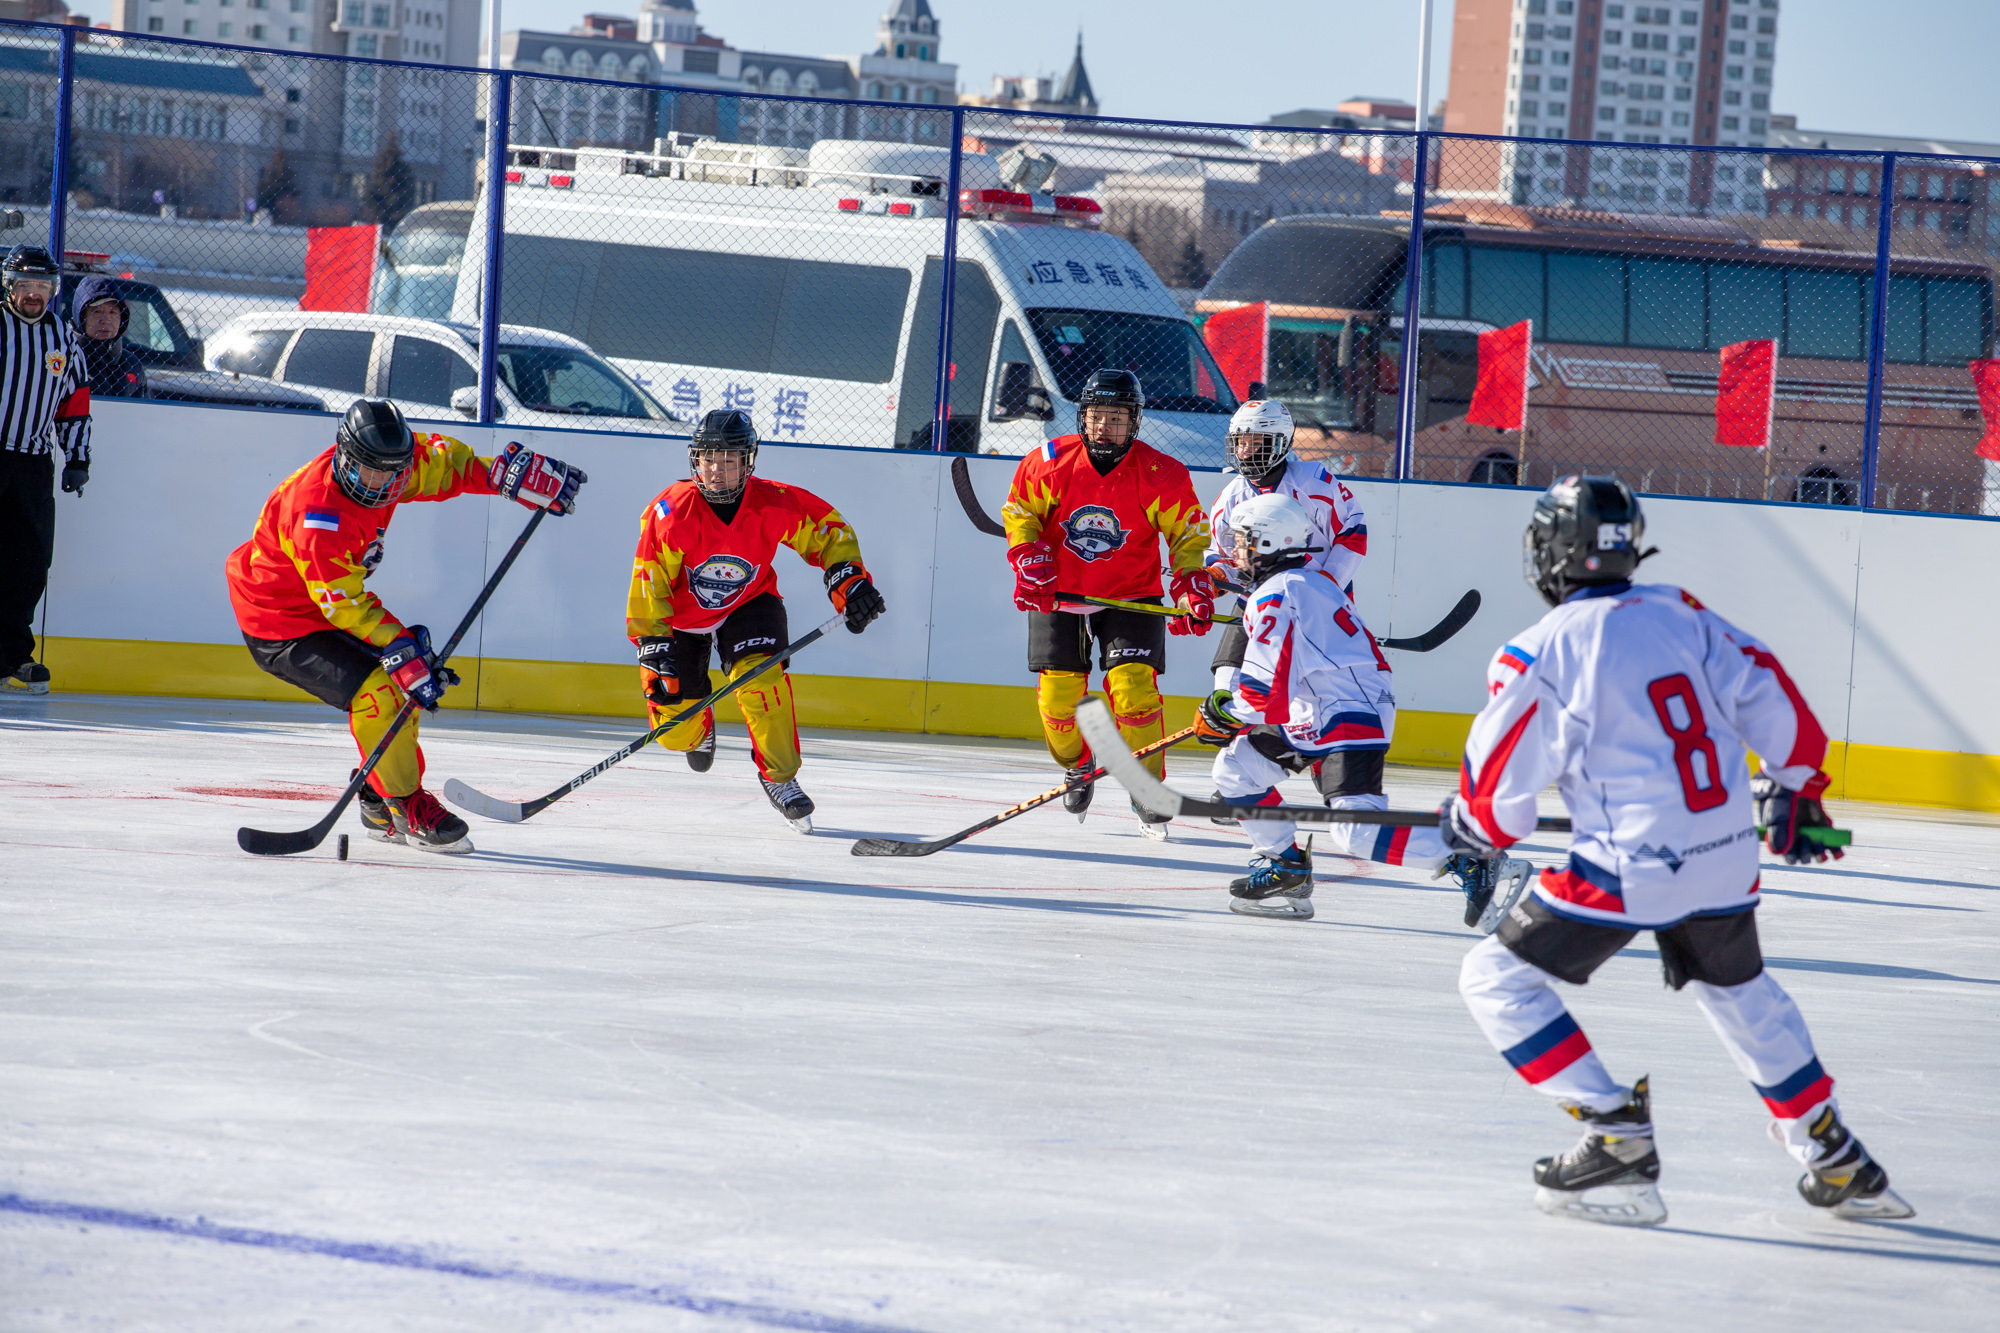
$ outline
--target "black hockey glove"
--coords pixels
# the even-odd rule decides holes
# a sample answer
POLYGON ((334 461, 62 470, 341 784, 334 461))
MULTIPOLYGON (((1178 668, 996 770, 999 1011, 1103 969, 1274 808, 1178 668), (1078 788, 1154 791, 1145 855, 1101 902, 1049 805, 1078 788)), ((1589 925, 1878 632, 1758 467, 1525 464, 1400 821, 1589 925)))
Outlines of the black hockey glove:
POLYGON ((1230 692, 1218 690, 1201 702, 1194 722, 1196 737, 1199 743, 1218 748, 1227 747, 1245 725, 1235 719, 1228 710, 1228 704, 1232 696, 1230 692))
POLYGON ((642 692, 648 701, 662 708, 682 702, 685 697, 679 677, 673 638, 669 636, 641 638, 637 647, 642 679, 642 692))
POLYGON ((73 493, 80 497, 89 478, 88 464, 68 463, 63 469, 61 476, 61 490, 65 493, 73 493))
POLYGON ((1439 807, 1438 831, 1448 850, 1456 854, 1465 854, 1479 860, 1493 860, 1503 854, 1490 840, 1470 814, 1459 795, 1451 795, 1439 807))
POLYGON ((856 561, 847 561, 826 569, 824 577, 829 598, 836 610, 844 614, 848 630, 858 635, 887 609, 884 600, 862 565, 856 561))
POLYGON ((1845 855, 1839 847, 1814 838, 1808 830, 1834 828, 1817 797, 1826 785, 1823 777, 1816 776, 1802 791, 1794 792, 1785 789, 1766 773, 1760 772, 1752 778, 1751 793, 1756 803, 1756 821, 1764 829, 1767 849, 1789 864, 1818 863, 1829 858, 1840 859, 1845 855))

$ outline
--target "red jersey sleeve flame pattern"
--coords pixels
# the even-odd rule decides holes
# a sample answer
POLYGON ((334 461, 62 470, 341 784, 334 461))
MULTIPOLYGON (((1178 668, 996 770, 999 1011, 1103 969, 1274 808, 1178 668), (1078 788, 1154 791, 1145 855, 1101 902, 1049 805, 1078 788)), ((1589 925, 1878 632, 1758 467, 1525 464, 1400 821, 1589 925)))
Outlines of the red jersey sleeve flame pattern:
POLYGON ((1107 477, 1098 475, 1080 435, 1054 439, 1023 458, 1016 471, 1002 517, 1010 547, 1044 539, 1056 551, 1056 588, 1068 595, 1127 599, 1162 596, 1161 561, 1155 534, 1166 542, 1168 568, 1177 573, 1201 568, 1210 530, 1186 466, 1137 440, 1107 477))
POLYGON ((773 560, 778 546, 789 546, 810 565, 822 569, 848 561, 861 562, 860 548, 853 530, 833 507, 807 490, 752 476, 732 522, 724 525, 690 479, 676 482, 656 497, 644 513, 628 597, 627 628, 631 640, 713 627, 751 599, 777 589, 773 560))
MULTIPOLYGON (((378 649, 405 633, 403 625, 363 584, 382 560, 386 534, 397 505, 369 509, 350 500, 334 480, 331 447, 282 482, 265 504, 251 539, 228 556, 225 573, 240 628, 251 637, 282 641, 331 628, 344 631, 378 649)), ((400 502, 444 500, 461 494, 492 494, 488 459, 478 458, 468 444, 440 434, 415 432, 416 450, 412 473, 400 502)))
POLYGON ((1539 791, 1556 783, 1575 827, 1568 866, 1544 871, 1536 894, 1556 912, 1640 930, 1668 926, 1688 916, 1745 909, 1756 902, 1759 858, 1747 763, 1749 749, 1765 757, 1766 771, 1788 790, 1822 789, 1827 737, 1799 690, 1769 648, 1674 587, 1641 585, 1608 590, 1565 603, 1497 651, 1488 669, 1489 701, 1473 723, 1461 769, 1460 797, 1486 836, 1502 849, 1533 832, 1539 791))

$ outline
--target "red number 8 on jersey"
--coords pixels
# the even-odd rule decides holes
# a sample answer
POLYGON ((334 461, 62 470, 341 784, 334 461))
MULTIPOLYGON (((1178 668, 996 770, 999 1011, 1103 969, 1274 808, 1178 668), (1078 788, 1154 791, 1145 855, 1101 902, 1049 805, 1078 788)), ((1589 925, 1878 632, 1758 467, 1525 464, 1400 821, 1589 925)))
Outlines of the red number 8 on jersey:
POLYGON ((1687 809, 1695 814, 1726 804, 1729 795, 1719 775, 1719 760, 1713 740, 1707 734, 1704 715, 1691 681, 1685 674, 1678 673, 1649 682, 1647 692, 1662 726, 1674 747, 1673 759, 1679 774, 1687 809), (1678 725, 1668 704, 1678 697, 1687 716, 1686 727, 1678 725), (1706 785, 1695 768, 1692 758, 1699 753, 1705 761, 1706 785))

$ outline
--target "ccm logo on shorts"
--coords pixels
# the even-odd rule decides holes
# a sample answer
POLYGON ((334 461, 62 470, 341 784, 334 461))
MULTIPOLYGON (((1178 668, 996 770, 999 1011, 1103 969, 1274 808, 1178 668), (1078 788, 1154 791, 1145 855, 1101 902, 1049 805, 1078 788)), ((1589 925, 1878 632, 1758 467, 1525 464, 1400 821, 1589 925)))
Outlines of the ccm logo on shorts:
POLYGON ((1150 658, 1153 654, 1153 650, 1145 647, 1126 647, 1113 649, 1107 654, 1110 659, 1129 658, 1150 658))

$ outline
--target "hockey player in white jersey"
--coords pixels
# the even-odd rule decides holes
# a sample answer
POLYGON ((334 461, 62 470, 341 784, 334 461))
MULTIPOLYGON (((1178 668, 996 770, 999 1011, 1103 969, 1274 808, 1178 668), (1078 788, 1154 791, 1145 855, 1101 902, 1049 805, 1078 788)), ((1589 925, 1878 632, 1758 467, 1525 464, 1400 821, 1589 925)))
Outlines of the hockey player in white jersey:
POLYGON ((1458 792, 1441 810, 1446 841, 1474 855, 1494 856, 1535 829, 1537 793, 1555 782, 1575 825, 1567 867, 1550 870, 1464 960, 1459 989, 1486 1036, 1522 1077, 1587 1127, 1571 1151, 1536 1163, 1537 1205, 1549 1213, 1627 1226, 1663 1222, 1646 1077, 1628 1087, 1613 1080, 1550 982, 1580 984, 1643 929, 1654 932, 1668 985, 1686 989, 1772 1113, 1771 1136, 1807 1170, 1797 1185, 1806 1202, 1847 1218, 1894 1218, 1914 1215, 1845 1124, 1799 1009, 1763 966, 1754 919, 1759 887, 1758 823, 1767 826, 1767 847, 1793 864, 1841 854, 1806 832, 1831 827, 1820 804, 1826 735, 1772 651, 1677 587, 1630 583, 1642 558, 1643 517, 1634 494, 1616 478, 1565 476, 1538 500, 1524 543, 1528 578, 1554 610, 1501 648, 1488 670, 1489 701, 1470 731, 1458 792), (1764 773, 1750 777, 1745 748, 1763 756, 1764 773))
MULTIPOLYGON (((1221 748, 1212 775, 1222 798, 1240 803, 1278 804, 1277 785, 1288 775, 1313 770, 1317 787, 1333 808, 1384 810, 1383 769, 1395 721, 1391 668, 1334 575, 1314 565, 1321 529, 1291 495, 1272 493, 1248 498, 1231 510, 1234 563, 1249 593, 1245 617, 1247 652, 1234 690, 1217 690, 1202 704, 1196 722, 1198 740, 1221 748)), ((1504 878, 1519 892, 1529 875, 1526 863, 1452 853, 1435 829, 1335 824, 1329 836, 1342 855, 1454 874, 1468 897, 1466 924, 1477 922, 1504 878)), ((1249 875, 1231 884, 1232 910, 1249 915, 1307 919, 1313 916, 1311 854, 1294 841, 1296 825, 1288 821, 1246 821, 1254 853, 1249 875)))

